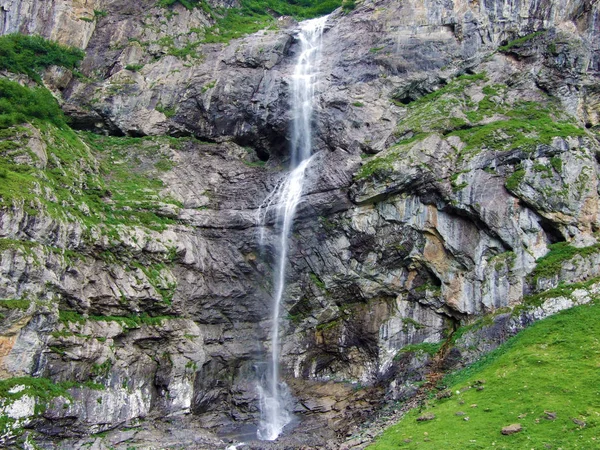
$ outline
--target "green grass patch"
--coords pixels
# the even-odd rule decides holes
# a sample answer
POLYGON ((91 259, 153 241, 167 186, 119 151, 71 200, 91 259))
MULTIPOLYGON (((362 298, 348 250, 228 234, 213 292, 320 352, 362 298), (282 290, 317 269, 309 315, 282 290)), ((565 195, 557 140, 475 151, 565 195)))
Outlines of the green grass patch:
POLYGON ((256 161, 252 161, 242 160, 242 161, 246 166, 251 167, 255 167, 264 168, 268 162, 260 160, 256 161))
POLYGON ((308 317, 309 317, 313 309, 313 307, 310 302, 306 297, 301 297, 297 303, 290 309, 286 319, 289 320, 294 324, 298 324, 308 317))
POLYGON ((30 300, 24 299, 0 299, 0 309, 9 309, 13 310, 16 309, 24 311, 28 309, 31 303, 30 300))
POLYGON ((4 252, 4 251, 17 249, 21 251, 26 254, 31 254, 33 249, 39 245, 38 242, 17 240, 8 238, 0 238, 0 253, 4 252))
POLYGON ((343 320, 342 318, 338 318, 332 320, 328 322, 318 324, 315 328, 319 331, 325 331, 334 329, 338 327, 343 324, 343 320))
MULTIPOLYGON (((31 124, 39 130, 40 136, 45 143, 48 160, 45 168, 40 168, 28 163, 17 163, 14 156, 29 153, 34 163, 38 157, 26 147, 33 131, 20 125, 0 130, 0 207, 22 209, 31 216, 44 215, 65 223, 78 222, 84 227, 84 238, 96 239, 99 234, 108 237, 111 242, 118 243, 131 227, 161 231, 171 224, 179 223, 172 215, 172 211, 181 207, 181 202, 161 193, 165 185, 160 179, 161 174, 174 166, 171 156, 172 149, 181 147, 186 139, 163 137, 138 138, 101 136, 90 133, 76 133, 67 126, 59 127, 51 123, 36 119, 31 124)), ((39 245, 31 242, 0 239, 0 250, 13 249, 38 257, 40 253, 33 248, 39 245)), ((47 250, 62 255, 69 265, 83 256, 71 251, 43 246, 43 256, 48 254, 47 250)), ((164 301, 169 301, 173 289, 169 286, 163 286, 164 301)))
POLYGON ((97 364, 95 363, 92 365, 91 372, 92 375, 98 377, 105 377, 109 374, 113 364, 111 360, 107 359, 106 361, 101 364, 97 364))
POLYGON ((174 106, 172 107, 165 107, 159 104, 155 108, 157 111, 163 113, 167 118, 171 118, 175 116, 176 112, 176 108, 174 106))
MULTIPOLYGON (((25 396, 35 397, 34 416, 39 416, 45 411, 52 400, 59 397, 63 397, 66 401, 65 405, 74 399, 68 390, 74 388, 85 388, 97 390, 105 389, 105 386, 90 381, 82 383, 67 381, 69 382, 54 382, 46 378, 25 377, 17 377, 0 380, 0 407, 8 407, 16 401, 25 396)), ((6 415, 0 415, 0 433, 5 438, 17 438, 24 433, 24 429, 19 426, 24 422, 10 418, 6 415)))
POLYGON ((59 397, 72 398, 67 390, 73 388, 87 388, 97 390, 102 390, 106 388, 102 385, 90 382, 82 383, 69 381, 65 382, 54 382, 46 378, 38 378, 26 376, 22 377, 17 377, 0 380, 0 400, 4 405, 12 403, 25 395, 36 397, 43 411, 43 404, 46 404, 54 398, 59 397), (23 386, 23 388, 17 392, 11 392, 18 386, 23 386))
POLYGON ((555 171, 560 174, 561 172, 562 174, 563 163, 560 157, 556 156, 554 157, 552 157, 550 162, 555 171))
POLYGON ((572 299, 572 293, 576 290, 588 290, 591 286, 600 282, 600 277, 596 277, 583 282, 571 283, 561 283, 555 288, 547 290, 537 294, 528 295, 524 297, 521 305, 519 305, 513 309, 513 316, 519 315, 522 311, 541 306, 547 299, 553 298, 564 297, 572 299))
MULTIPOLYGON (((391 98, 397 105, 408 110, 406 116, 399 124, 394 134, 399 137, 423 133, 437 133, 446 137, 457 136, 467 145, 458 153, 457 163, 478 153, 484 148, 499 151, 507 151, 515 149, 532 150, 539 144, 550 144, 555 137, 576 137, 585 136, 586 132, 574 124, 574 119, 565 114, 557 100, 549 97, 539 102, 522 101, 514 102, 510 86, 501 84, 490 84, 484 72, 459 76, 437 90, 407 104, 403 104, 404 98, 391 98), (484 95, 480 101, 474 103, 472 92, 480 91, 484 95)), ((555 161, 554 166, 559 167, 561 161, 555 161)), ((455 186, 455 191, 466 186, 455 186)))
POLYGON ((438 449, 442 448, 471 449, 542 449, 546 448, 581 449, 597 448, 598 425, 600 425, 600 373, 598 369, 600 362, 600 304, 578 306, 536 323, 469 367, 446 377, 444 382, 453 393, 460 392, 447 399, 431 400, 421 409, 413 409, 398 424, 387 429, 382 437, 368 448, 372 450, 397 448, 408 449, 438 449), (519 422, 523 428, 522 432, 507 436, 501 434, 502 427, 519 422), (434 413, 435 419, 418 423, 415 419, 425 413, 434 413), (545 411, 556 413, 556 419, 548 419, 545 411), (478 391, 475 386, 484 386, 478 391))
POLYGON ((277 27, 277 18, 281 16, 291 16, 298 20, 302 20, 325 15, 343 5, 345 12, 355 9, 355 1, 329 0, 239 0, 239 7, 231 8, 213 8, 203 0, 160 0, 156 5, 167 8, 179 4, 190 10, 194 8, 200 8, 215 21, 215 25, 206 29, 204 35, 203 42, 210 43, 226 43, 233 39, 271 27, 277 27))
POLYGON ((349 13, 350 12, 356 8, 356 1, 354 0, 344 0, 342 6, 342 8, 345 13, 349 13))
POLYGON ((177 282, 168 282, 163 273, 167 268, 165 264, 161 263, 157 263, 148 265, 144 265, 134 261, 131 265, 136 268, 140 269, 146 276, 149 282, 161 296, 166 304, 171 304, 177 286, 177 282))
POLYGON ((552 117, 553 110, 535 102, 522 102, 507 110, 498 107, 496 111, 510 117, 506 120, 499 120, 487 124, 479 125, 450 132, 447 136, 458 136, 466 145, 465 151, 482 148, 505 150, 520 148, 527 150, 531 149, 540 144, 550 144, 553 138, 558 137, 584 136, 586 132, 565 120, 557 120, 552 117))
MULTIPOLYGON (((342 0, 304 0, 298 1, 276 0, 240 0, 240 8, 216 9, 210 11, 216 22, 214 26, 206 30, 204 41, 209 43, 224 42, 270 27, 276 26, 276 18, 282 16, 291 16, 298 20, 302 20, 326 15, 342 5, 342 0)), ((202 2, 196 2, 200 7, 202 2)), ((347 2, 349 5, 354 2, 347 2)))
POLYGON ((31 259, 34 264, 39 266, 41 263, 39 256, 45 257, 52 253, 62 257, 67 264, 71 265, 76 261, 85 258, 82 254, 75 251, 49 246, 33 241, 16 240, 7 238, 0 238, 0 253, 7 251, 14 251, 31 259))
POLYGON ((540 278, 550 278, 558 274, 562 268, 562 264, 577 255, 584 257, 600 253, 600 244, 596 244, 591 246, 580 248, 575 247, 566 242, 559 242, 554 244, 549 245, 549 252, 545 255, 536 261, 537 264, 534 270, 530 275, 535 283, 540 278))
MULTIPOLYGON (((48 164, 45 170, 28 165, 15 163, 10 155, 0 154, 0 168, 5 174, 3 181, 0 185, 0 205, 7 206, 19 205, 32 215, 37 215, 44 210, 50 215, 63 218, 67 215, 84 215, 77 206, 83 202, 83 186, 95 186, 100 182, 93 174, 94 159, 87 149, 77 137, 75 133, 67 127, 60 127, 38 120, 32 122, 40 131, 43 139, 47 145, 48 164), (53 195, 39 195, 40 187, 47 192, 53 195)), ((19 145, 24 145, 25 139, 18 141, 19 145)), ((14 129, 9 131, 17 133, 14 129)))
POLYGON ((520 185, 520 183, 525 179, 526 171, 521 168, 514 171, 505 181, 505 187, 510 191, 516 191, 520 185))
POLYGON ((412 344, 404 347, 398 352, 394 358, 394 360, 399 360, 403 354, 410 353, 425 353, 431 356, 433 356, 438 353, 442 346, 444 342, 432 343, 424 343, 426 342, 418 344, 412 344))
POLYGON ((400 99, 392 97, 392 102, 399 106, 408 110, 406 117, 399 124, 394 135, 399 136, 423 133, 434 133, 446 134, 451 131, 459 129, 469 125, 461 115, 477 107, 464 91, 471 86, 487 82, 487 76, 484 72, 471 75, 467 74, 459 76, 444 86, 405 105, 400 99))
POLYGON ((499 313, 503 312, 502 310, 495 313, 489 314, 479 318, 473 322, 461 326, 452 332, 449 338, 449 343, 454 346, 466 333, 476 331, 481 329, 494 323, 494 316, 499 313))
POLYGON ((316 275, 317 274, 310 272, 309 277, 312 283, 317 286, 320 290, 325 291, 327 290, 326 285, 322 280, 321 278, 316 275))
MULTIPOLYGON (((414 288, 414 291, 418 293, 425 293, 429 292, 433 294, 434 295, 440 295, 441 291, 441 286, 436 285, 429 282, 420 285, 414 288)), ((400 252, 406 252, 406 250, 403 245, 398 245, 396 249, 400 252)))
POLYGON ((465 88, 473 83, 487 80, 487 74, 484 72, 474 74, 464 74, 457 77, 449 83, 435 91, 421 97, 410 104, 412 108, 422 105, 429 104, 449 94, 462 94, 465 88))
POLYGON ((406 317, 402 319, 404 332, 408 332, 412 327, 415 330, 419 330, 425 328, 426 328, 426 326, 411 318, 407 317, 406 317))
POLYGON ((0 129, 27 122, 37 119, 50 122, 60 127, 64 127, 66 123, 65 117, 56 100, 52 95, 49 90, 43 87, 30 88, 4 78, 0 78, 0 129))
POLYGON ((178 146, 177 139, 152 137, 148 138, 115 137, 96 135, 92 133, 83 133, 79 135, 95 150, 94 155, 100 162, 100 178, 94 189, 89 189, 84 193, 86 204, 97 214, 85 220, 111 227, 121 224, 126 225, 136 225, 156 230, 163 230, 169 224, 176 223, 173 219, 161 215, 159 211, 159 203, 166 203, 180 207, 181 203, 160 193, 165 184, 158 178, 158 172, 168 170, 173 166, 168 149, 171 145, 178 146), (152 161, 152 169, 142 167, 142 160, 152 161))
POLYGON ((188 57, 194 59, 202 59, 203 55, 197 52, 197 48, 201 45, 201 41, 189 42, 182 47, 177 47, 174 42, 172 36, 168 36, 156 42, 163 46, 166 46, 166 53, 181 59, 188 59, 188 57))
POLYGON ((134 72, 139 72, 144 66, 144 64, 130 64, 125 66, 125 69, 134 72))
POLYGON ((4 402, 10 403, 26 395, 36 397, 43 402, 48 401, 56 397, 62 396, 68 398, 72 398, 67 391, 68 387, 72 387, 71 383, 55 383, 46 378, 22 377, 16 377, 3 380, 0 380, 0 398, 4 402), (22 386, 25 388, 13 393, 9 392, 18 386, 22 386))
POLYGON ((83 58, 85 54, 82 50, 74 47, 67 47, 46 39, 40 36, 36 36, 19 34, 9 34, 0 37, 0 70, 6 70, 15 73, 20 73, 25 74, 39 83, 41 83, 40 73, 49 67, 55 65, 72 70, 76 69, 83 58))
POLYGON ((201 88, 201 92, 204 93, 211 89, 215 87, 216 83, 216 81, 214 80, 207 83, 201 88))
POLYGON ((186 8, 186 9, 191 10, 197 7, 209 7, 204 0, 158 0, 157 6, 166 8, 172 6, 176 4, 180 4, 186 8))
POLYGON ((375 176, 380 176, 393 170, 393 163, 401 159, 403 152, 407 150, 406 147, 414 142, 422 140, 428 135, 424 133, 420 133, 410 138, 403 141, 387 151, 383 155, 378 154, 367 160, 365 164, 363 164, 355 176, 355 180, 366 179, 375 176))
POLYGON ((202 57, 195 52, 200 43, 227 43, 231 40, 266 29, 272 29, 277 27, 277 18, 284 16, 291 16, 298 20, 310 19, 328 14, 340 6, 347 12, 355 8, 354 0, 347 1, 339 0, 239 0, 239 6, 231 8, 213 8, 204 0, 159 0, 157 6, 168 8, 179 4, 190 10, 194 8, 200 8, 214 21, 214 25, 203 30, 198 28, 196 32, 202 37, 199 41, 189 43, 183 48, 175 47, 172 37, 168 36, 155 43, 167 47, 167 53, 183 59, 189 57, 202 57))
POLYGON ((538 32, 531 33, 522 37, 509 42, 505 45, 498 48, 498 50, 502 52, 506 52, 512 49, 512 48, 521 46, 526 43, 534 39, 539 36, 544 35, 547 31, 536 31, 538 32))

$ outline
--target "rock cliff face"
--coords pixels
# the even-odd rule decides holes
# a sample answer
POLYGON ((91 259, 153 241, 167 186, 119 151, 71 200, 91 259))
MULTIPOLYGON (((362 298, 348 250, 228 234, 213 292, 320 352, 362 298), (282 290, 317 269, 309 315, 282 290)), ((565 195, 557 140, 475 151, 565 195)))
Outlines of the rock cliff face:
MULTIPOLYGON (((0 33, 38 34, 86 50, 79 78, 59 67, 46 71, 43 82, 57 95, 76 132, 36 124, 10 128, 2 134, 2 158, 35 171, 20 187, 25 193, 2 198, 0 226, 0 376, 8 386, 0 408, 7 419, 0 438, 7 445, 23 445, 18 439, 69 449, 89 444, 124 448, 133 445, 226 446, 209 432, 231 433, 257 421, 256 383, 268 345, 271 270, 276 232, 266 229, 267 251, 261 254, 257 244, 256 211, 285 172, 290 114, 289 83, 298 46, 293 19, 278 18, 277 27, 220 45, 202 42, 213 19, 205 8, 159 7, 154 0, 71 0, 67 1, 5 0, 0 1, 0 33)), ((281 446, 326 445, 334 449, 358 419, 370 417, 381 402, 410 398, 429 371, 449 370, 468 363, 532 321, 597 296, 599 245, 600 13, 597 1, 445 2, 380 0, 359 2, 353 11, 332 13, 324 35, 315 134, 316 157, 291 240, 282 355, 283 372, 297 399, 298 432, 283 438, 281 446)), ((207 7, 237 7, 236 3, 207 1, 207 7)))

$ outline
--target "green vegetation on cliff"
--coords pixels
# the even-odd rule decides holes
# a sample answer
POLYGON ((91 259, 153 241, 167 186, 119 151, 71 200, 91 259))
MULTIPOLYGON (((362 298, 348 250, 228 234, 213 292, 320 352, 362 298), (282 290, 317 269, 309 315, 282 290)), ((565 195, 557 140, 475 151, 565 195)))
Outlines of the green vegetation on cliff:
MULTIPOLYGON (((11 34, 0 37, 0 69, 17 74, 24 74, 39 84, 43 83, 40 74, 46 69, 52 66, 58 66, 73 70, 78 67, 85 54, 82 50, 72 47, 67 47, 42 37, 18 34, 11 34)), ((60 127, 64 126, 66 122, 65 117, 56 100, 51 93, 45 87, 32 88, 4 78, 0 78, 0 129, 38 119, 52 123, 60 127)))
POLYGON ((365 179, 373 176, 382 174, 392 169, 394 162, 400 159, 410 144, 424 139, 427 135, 424 133, 419 133, 408 139, 403 141, 388 151, 383 155, 377 155, 366 162, 355 176, 355 179, 365 179))
POLYGON ((547 31, 537 31, 526 35, 522 37, 509 42, 505 45, 498 48, 499 51, 503 52, 507 52, 512 48, 521 46, 526 43, 540 36, 544 35, 547 31))
MULTIPOLYGON (((27 396, 34 399, 34 404, 33 417, 41 415, 53 400, 59 398, 63 398, 65 402, 63 407, 67 407, 73 398, 69 390, 73 388, 84 388, 96 390, 102 390, 106 388, 102 385, 92 382, 79 383, 70 381, 60 382, 54 382, 46 378, 38 378, 27 376, 16 377, 0 380, 0 409, 5 413, 0 416, 0 437, 5 438, 8 436, 19 436, 24 432, 23 427, 23 419, 15 419, 4 412, 9 411, 11 405, 27 396)), ((23 413, 23 407, 27 412, 27 401, 19 408, 23 413)))
MULTIPOLYGON (((297 1, 283 0, 240 0, 240 8, 231 8, 213 9, 203 0, 159 0, 158 5, 164 7, 168 7, 178 3, 189 9, 200 7, 215 19, 215 25, 207 30, 204 41, 210 43, 223 42, 270 27, 276 24, 276 18, 282 16, 291 16, 299 20, 312 18, 328 14, 343 4, 342 0, 301 0, 297 1)), ((349 6, 355 2, 347 2, 349 6)), ((345 10, 353 8, 346 6, 345 10)))
POLYGON ((179 208, 179 202, 160 194, 164 184, 158 176, 162 169, 168 167, 171 138, 115 138, 85 134, 77 134, 66 126, 60 128, 51 123, 37 120, 32 122, 35 128, 18 126, 4 130, 0 137, 0 204, 8 207, 21 205, 30 215, 37 215, 41 212, 65 221, 78 221, 89 227, 101 225, 107 229, 120 225, 136 225, 158 230, 175 221, 161 212, 163 207, 179 208), (38 137, 45 147, 47 162, 45 166, 39 155, 32 151, 32 140, 38 141, 38 137), (141 158, 154 164, 140 166, 141 158))
POLYGON ((467 448, 480 449, 523 449, 538 448, 589 449, 598 447, 598 427, 600 423, 600 374, 598 370, 600 363, 600 305, 592 304, 572 308, 534 324, 470 367, 445 377, 444 382, 454 394, 449 398, 429 400, 422 408, 410 411, 398 424, 387 429, 382 437, 369 448, 373 450, 394 448, 413 449, 467 448), (501 434, 502 428, 519 422, 523 431, 510 435, 501 434), (416 421, 427 414, 436 416, 430 420, 416 421))
POLYGON ((497 150, 509 150, 517 148, 529 149, 538 144, 549 144, 553 137, 584 136, 584 131, 571 123, 571 119, 564 114, 554 99, 549 97, 542 102, 526 101, 515 101, 508 86, 490 83, 484 73, 471 75, 461 75, 443 87, 409 104, 406 118, 400 122, 397 132, 398 137, 413 133, 437 133, 447 136, 458 136, 466 145, 464 153, 478 152, 482 148, 497 150), (473 93, 481 90, 483 98, 477 102, 472 101, 473 93))
POLYGON ((178 209, 182 204, 167 195, 160 194, 164 184, 160 177, 160 173, 170 169, 173 164, 170 159, 171 148, 178 145, 178 139, 166 137, 156 137, 142 138, 102 136, 91 133, 81 133, 81 138, 94 150, 93 154, 100 163, 103 184, 100 189, 90 193, 93 197, 92 203, 100 217, 105 217, 108 223, 121 224, 135 224, 158 230, 175 221, 170 214, 162 212, 162 208, 169 207, 178 209))
MULTIPOLYGON (((456 163, 461 164, 484 150, 499 151, 521 150, 530 152, 539 144, 551 144, 554 138, 581 137, 586 135, 585 131, 574 124, 574 120, 563 112, 557 100, 548 96, 537 101, 517 100, 510 87, 502 84, 492 84, 484 72, 475 74, 465 74, 457 77, 444 86, 405 105, 396 98, 391 99, 399 107, 406 108, 406 113, 396 129, 397 142, 395 146, 368 159, 357 174, 356 179, 368 178, 374 175, 383 175, 393 170, 393 163, 402 160, 404 164, 412 164, 411 157, 406 155, 410 149, 409 144, 433 134, 443 137, 458 137, 464 145, 456 148, 456 163), (480 97, 477 102, 472 99, 480 97)), ((515 190, 525 173, 518 169, 507 181, 507 189, 515 190)), ((453 174, 453 190, 458 191, 466 186, 465 181, 461 184, 456 183, 461 167, 456 166, 458 171, 453 174)), ((561 164, 559 160, 552 163, 561 164)))
POLYGON ((394 360, 398 360, 403 354, 408 353, 416 353, 421 352, 433 356, 438 353, 442 346, 444 342, 432 343, 426 343, 425 342, 418 344, 411 344, 404 347, 395 355, 394 360))
POLYGON ((600 244, 596 244, 591 246, 579 248, 573 246, 566 242, 558 242, 549 246, 549 252, 544 256, 537 260, 537 265, 531 275, 535 283, 540 278, 550 278, 558 274, 562 267, 563 262, 570 260, 577 255, 585 258, 594 254, 600 253, 600 244))
POLYGON ((71 396, 66 389, 85 387, 92 389, 100 390, 104 389, 104 386, 92 383, 60 382, 56 383, 46 378, 37 378, 25 376, 23 377, 17 377, 0 380, 0 400, 5 405, 13 402, 27 395, 35 397, 41 402, 46 403, 52 399, 61 396, 69 399, 71 396))
POLYGON ((31 121, 37 119, 50 122, 58 126, 65 126, 65 118, 56 100, 49 91, 45 87, 30 88, 15 82, 0 77, 0 129, 1 129, 31 121))
POLYGON ((457 136, 467 145, 465 151, 476 150, 485 147, 490 149, 507 150, 519 148, 529 150, 540 144, 550 144, 554 137, 584 136, 584 131, 570 123, 559 113, 557 106, 551 103, 547 105, 534 102, 517 102, 510 106, 500 104, 493 108, 489 107, 486 101, 487 97, 479 102, 478 109, 470 117, 474 119, 482 119, 497 113, 506 117, 483 125, 481 124, 452 131, 448 136, 457 136), (482 108, 481 103, 486 104, 482 108))
MULTIPOLYGON (((0 203, 0 207, 21 207, 30 215, 44 214, 63 221, 78 221, 88 228, 101 227, 110 235, 116 235, 115 227, 122 225, 162 229, 166 224, 174 222, 173 213, 180 204, 168 196, 161 195, 163 184, 158 175, 172 166, 169 148, 178 140, 170 138, 112 138, 87 133, 77 134, 67 126, 65 116, 51 93, 43 87, 31 87, 0 77, 0 203)), ((73 70, 84 56, 81 50, 66 47, 40 37, 13 34, 0 37, 0 68, 16 73, 22 73, 40 82, 39 72, 54 64, 73 70)))
POLYGON ((524 297, 521 305, 516 306, 513 310, 513 315, 516 316, 522 311, 541 306, 547 299, 562 297, 576 300, 572 294, 576 291, 580 291, 579 294, 584 293, 591 298, 596 297, 595 290, 600 282, 600 277, 595 277, 585 281, 573 283, 568 283, 560 282, 557 287, 535 294, 528 295, 524 297))
POLYGON ((27 310, 30 305, 30 301, 27 299, 0 299, 0 310, 5 309, 12 310, 16 309, 21 310, 27 310))
POLYGON ((161 7, 168 7, 176 4, 180 4, 186 8, 190 10, 196 7, 210 8, 207 3, 203 0, 159 0, 157 5, 161 7))
POLYGON ((15 73, 20 73, 25 74, 37 82, 41 82, 41 72, 51 66, 60 66, 72 70, 76 69, 83 58, 85 54, 82 50, 74 47, 68 47, 46 39, 40 36, 35 36, 19 34, 8 34, 0 37, 0 70, 6 70, 15 73))

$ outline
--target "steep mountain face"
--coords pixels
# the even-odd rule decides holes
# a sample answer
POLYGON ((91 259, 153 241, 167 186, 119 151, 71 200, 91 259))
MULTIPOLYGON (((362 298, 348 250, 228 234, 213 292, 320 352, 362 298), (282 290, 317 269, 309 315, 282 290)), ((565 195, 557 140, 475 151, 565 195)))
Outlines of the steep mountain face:
MULTIPOLYGON (((256 211, 281 178, 286 166, 291 116, 289 85, 298 48, 295 20, 281 16, 274 27, 227 43, 205 43, 205 32, 214 22, 209 9, 237 7, 235 2, 206 1, 203 8, 159 7, 154 0, 72 0, 60 2, 0 0, 0 33, 38 34, 86 50, 79 77, 57 66, 45 72, 44 83, 56 94, 75 131, 38 121, 1 130, 4 171, 0 221, 0 364, 6 421, 0 439, 17 447, 25 429, 40 446, 74 448, 91 442, 123 449, 133 445, 225 446, 208 431, 227 432, 257 421, 257 382, 268 347, 271 283, 276 231, 266 230, 267 252, 259 252, 256 211), (107 440, 93 434, 116 429, 107 440)), ((436 2, 370 0, 331 14, 324 34, 315 131, 316 161, 310 166, 305 197, 299 207, 291 242, 282 354, 283 373, 297 400, 298 432, 282 438, 282 446, 327 445, 334 449, 359 419, 369 418, 383 401, 412 397, 429 372, 455 368, 470 362, 534 320, 594 297, 600 289, 598 167, 600 116, 600 13, 597 1, 436 2)))

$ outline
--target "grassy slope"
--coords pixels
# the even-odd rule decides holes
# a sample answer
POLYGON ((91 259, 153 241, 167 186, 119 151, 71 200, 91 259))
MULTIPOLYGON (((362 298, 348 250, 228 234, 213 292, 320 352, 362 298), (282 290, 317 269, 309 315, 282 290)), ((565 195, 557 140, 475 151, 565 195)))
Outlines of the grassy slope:
MULTIPOLYGON (((207 29, 203 41, 208 43, 225 42, 272 26, 276 27, 278 16, 291 16, 299 20, 312 18, 328 14, 342 5, 343 0, 240 0, 239 7, 226 9, 218 8, 212 8, 203 0, 160 0, 157 5, 167 7, 180 3, 189 9, 200 7, 215 20, 215 25, 207 29)), ((344 10, 354 9, 354 0, 344 2, 344 10)))
POLYGON ((24 137, 32 134, 29 130, 20 126, 0 129, 0 208, 23 204, 26 211, 31 215, 46 214, 64 221, 77 220, 88 226, 102 225, 109 228, 118 225, 136 225, 159 230, 174 221, 157 213, 160 201, 178 206, 179 202, 159 195, 163 185, 158 178, 158 172, 170 168, 168 147, 177 145, 177 140, 168 138, 112 138, 94 135, 90 133, 75 133, 66 125, 59 127, 39 119, 29 120, 40 134, 47 147, 50 163, 43 169, 15 162, 15 155, 29 152, 23 143, 24 137), (143 171, 132 169, 139 165, 140 157, 155 161, 154 167, 143 171), (44 189, 44 195, 39 195, 40 186, 44 189))
MULTIPOLYGON (((406 153, 408 144, 423 139, 433 133, 446 137, 457 136, 465 145, 457 154, 457 164, 470 159, 485 149, 497 151, 505 151, 519 149, 530 152, 539 144, 550 144, 555 137, 577 137, 586 135, 585 131, 577 127, 573 119, 565 114, 555 98, 548 96, 542 101, 512 101, 514 94, 509 86, 501 84, 491 84, 485 72, 471 75, 462 75, 456 78, 443 87, 406 105, 398 104, 407 108, 407 115, 399 124, 395 134, 400 139, 397 144, 387 150, 369 158, 356 175, 356 179, 365 179, 392 171, 394 162, 402 158, 406 153), (472 101, 473 95, 469 90, 479 89, 484 97, 477 102, 472 101)), ((515 189, 526 172, 517 170, 514 179, 507 179, 507 187, 515 189)))
POLYGON ((431 400, 422 410, 413 410, 396 425, 389 428, 379 440, 368 448, 372 450, 401 448, 436 449, 600 449, 600 350, 600 304, 577 307, 536 323, 472 366, 449 376, 445 380, 453 394, 449 399, 431 400), (502 427, 519 422, 523 428, 522 432, 508 436, 501 435, 502 427), (416 418, 429 411, 437 416, 433 421, 417 422, 416 418), (545 411, 556 412, 556 420, 547 420, 545 411), (484 381, 484 390, 474 389, 479 380, 484 381), (573 418, 585 423, 585 427, 575 424, 573 418), (465 412, 467 416, 456 416, 459 411, 465 412))

